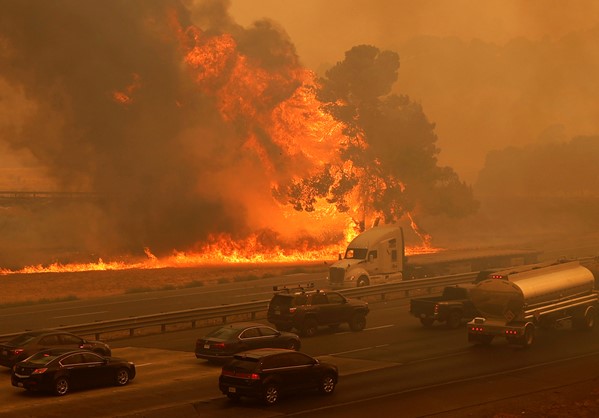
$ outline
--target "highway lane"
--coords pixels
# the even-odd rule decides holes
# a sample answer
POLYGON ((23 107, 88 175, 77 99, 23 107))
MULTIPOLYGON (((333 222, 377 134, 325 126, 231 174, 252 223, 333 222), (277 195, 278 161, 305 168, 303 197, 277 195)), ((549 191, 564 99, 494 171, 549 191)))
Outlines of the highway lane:
POLYGON ((314 282, 316 286, 323 286, 325 281, 322 273, 299 273, 291 275, 273 277, 247 281, 208 285, 183 289, 123 294, 118 296, 42 304, 38 304, 0 308, 0 334, 18 332, 28 329, 50 328, 59 326, 81 324, 104 320, 116 319, 160 313, 260 300, 268 300, 273 294, 273 285, 296 286, 301 283, 314 282))
MULTIPOLYGON (((211 284, 183 289, 130 293, 117 296, 53 303, 0 308, 0 334, 18 332, 28 329, 42 328, 87 323, 104 320, 116 319, 233 303, 269 299, 272 294, 272 285, 295 286, 300 283, 314 282, 318 287, 326 287, 326 271, 312 273, 299 273, 260 279, 227 283, 211 284)), ((589 242, 565 241, 547 243, 531 247, 543 249, 542 260, 554 260, 562 256, 573 257, 585 257, 599 253, 599 238, 592 236, 589 242)), ((169 275, 191 278, 197 281, 203 279, 197 269, 169 269, 169 275)), ((151 271, 117 272, 123 275, 131 274, 152 276, 165 273, 151 271)), ((104 272, 86 272, 79 275, 87 274, 100 280, 104 272)), ((245 277, 242 270, 239 277, 245 277)))
MULTIPOLYGON (((339 365, 342 377, 336 393, 331 397, 309 396, 293 397, 272 408, 266 408, 251 400, 235 406, 219 393, 216 384, 219 368, 195 358, 192 352, 194 339, 209 328, 127 339, 113 343, 115 354, 134 361, 138 366, 138 375, 129 387, 121 388, 106 388, 73 393, 63 398, 28 393, 10 386, 6 369, 0 373, 5 386, 0 392, 0 415, 10 417, 27 413, 31 416, 49 417, 71 415, 94 417, 119 416, 138 417, 169 416, 192 417, 250 416, 258 418, 277 415, 322 416, 341 416, 341 412, 369 406, 371 414, 379 404, 382 409, 409 403, 410 413, 402 416, 421 416, 473 405, 480 401, 463 392, 436 402, 416 402, 425 392, 437 390, 442 386, 449 392, 474 380, 483 378, 473 388, 506 378, 510 386, 496 388, 483 399, 501 399, 503 391, 513 393, 516 388, 555 384, 556 375, 565 380, 559 372, 563 358, 573 358, 577 365, 586 364, 575 357, 599 354, 599 329, 587 334, 566 329, 539 333, 537 345, 527 350, 511 347, 500 340, 487 347, 470 346, 466 341, 465 329, 448 330, 441 327, 423 329, 417 320, 408 315, 405 303, 395 302, 374 304, 366 330, 356 333, 342 329, 336 333, 323 331, 313 338, 305 339, 302 350, 339 365), (178 334, 186 334, 186 338, 178 338, 178 334)), ((594 366, 580 370, 577 376, 599 370, 594 366)))

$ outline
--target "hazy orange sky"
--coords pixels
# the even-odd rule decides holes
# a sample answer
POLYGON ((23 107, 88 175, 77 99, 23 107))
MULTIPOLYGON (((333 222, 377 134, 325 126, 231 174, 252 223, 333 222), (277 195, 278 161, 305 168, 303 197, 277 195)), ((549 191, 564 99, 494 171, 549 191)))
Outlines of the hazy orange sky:
MULTIPOLYGON (((231 13, 240 25, 249 25, 257 19, 268 18, 280 23, 295 44, 301 60, 306 66, 321 72, 343 58, 343 53, 358 44, 370 44, 399 52, 401 64, 396 92, 404 94, 421 103, 429 119, 436 124, 441 149, 440 162, 452 166, 469 182, 474 182, 488 150, 534 141, 540 136, 558 132, 563 139, 578 135, 591 135, 599 132, 599 101, 576 90, 595 89, 585 78, 595 79, 599 69, 599 2, 591 0, 568 2, 553 0, 425 0, 414 1, 396 0, 313 0, 291 1, 269 0, 231 0, 231 13), (508 70, 521 73, 507 74, 500 82, 492 80, 497 74, 483 74, 486 68, 472 69, 481 63, 464 61, 481 59, 479 42, 487 49, 497 48, 486 55, 507 56, 501 65, 511 60, 508 70), (577 59, 582 59, 578 70, 586 73, 577 80, 564 80, 564 74, 544 74, 545 68, 564 66, 575 68, 577 59), (522 56, 529 61, 520 69, 511 48, 509 55, 504 49, 523 39, 528 41, 522 56), (576 52, 566 42, 573 34, 588 41, 576 52), (436 49, 417 48, 414 39, 434 39, 436 49), (564 62, 559 55, 565 51, 571 53, 564 62), (548 48, 556 50, 543 55, 541 51, 548 48), (539 90, 553 90, 539 96, 539 90), (467 151, 468 161, 461 157, 467 151), (542 62, 549 57, 551 62, 542 62)), ((508 73, 507 69, 496 68, 497 72, 508 73)), ((581 42, 571 42, 580 47, 581 42)))
POLYGON ((359 43, 370 43, 383 47, 388 47, 417 36, 456 37, 467 40, 475 39, 502 44, 514 38, 521 37, 536 40, 546 37, 556 39, 570 32, 590 29, 598 24, 599 2, 586 0, 571 2, 552 0, 424 0, 415 1, 397 0, 312 0, 292 1, 270 0, 231 0, 231 13, 239 23, 245 26, 260 18, 270 18, 280 23, 295 43, 299 54, 305 64, 313 68, 342 59, 343 52, 359 43))

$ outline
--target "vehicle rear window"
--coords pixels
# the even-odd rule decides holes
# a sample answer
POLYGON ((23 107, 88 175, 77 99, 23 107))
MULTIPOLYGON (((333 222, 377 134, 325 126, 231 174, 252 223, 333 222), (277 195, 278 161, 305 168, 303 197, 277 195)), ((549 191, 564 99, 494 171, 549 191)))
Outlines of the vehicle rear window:
POLYGON ((46 352, 41 351, 31 356, 28 360, 29 363, 36 365, 43 365, 47 364, 59 356, 58 354, 53 354, 46 352))
POLYGON ((216 338, 225 340, 235 336, 239 331, 239 329, 231 328, 219 328, 217 329, 212 331, 206 335, 206 338, 216 338))
POLYGON ((14 338, 7 343, 10 345, 18 346, 26 344, 35 338, 36 338, 36 335, 28 334, 23 334, 14 338))
POLYGON ((294 306, 294 297, 291 296, 286 294, 275 294, 271 300, 270 304, 273 306, 285 307, 294 306))
POLYGON ((225 367, 229 369, 243 370, 252 371, 258 367, 259 363, 259 359, 250 357, 246 357, 242 358, 242 357, 236 355, 225 367))

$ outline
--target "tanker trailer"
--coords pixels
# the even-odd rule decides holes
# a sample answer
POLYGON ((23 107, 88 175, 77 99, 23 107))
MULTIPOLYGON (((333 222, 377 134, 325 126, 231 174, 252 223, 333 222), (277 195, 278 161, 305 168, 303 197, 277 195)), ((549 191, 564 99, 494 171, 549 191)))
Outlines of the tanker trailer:
POLYGON ((594 285, 594 276, 590 270, 580 265, 579 261, 568 261, 545 266, 531 265, 529 269, 520 268, 511 273, 491 275, 489 279, 481 281, 472 289, 470 294, 473 305, 480 314, 467 324, 469 342, 475 343, 490 344, 496 335, 505 337, 508 343, 523 346, 533 345, 536 329, 553 327, 562 321, 570 320, 573 328, 585 330, 590 330, 594 327, 598 298, 594 285))

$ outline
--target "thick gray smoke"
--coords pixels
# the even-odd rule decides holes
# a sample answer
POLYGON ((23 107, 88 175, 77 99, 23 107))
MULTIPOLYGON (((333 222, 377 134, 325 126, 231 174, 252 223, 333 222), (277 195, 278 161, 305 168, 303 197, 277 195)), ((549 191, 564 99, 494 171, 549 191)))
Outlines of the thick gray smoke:
MULTIPOLYGON (((140 251, 147 246, 157 254, 175 249, 188 249, 213 231, 242 236, 248 232, 244 207, 234 195, 228 197, 221 192, 223 175, 248 177, 250 169, 260 171, 258 162, 246 170, 234 170, 244 159, 241 147, 249 129, 243 122, 225 123, 218 114, 214 99, 201 93, 189 70, 182 64, 191 35, 186 32, 194 17, 210 31, 225 27, 237 35, 240 49, 248 56, 261 57, 261 64, 272 68, 297 59, 292 46, 281 32, 264 22, 245 32, 232 23, 226 13, 226 2, 204 2, 191 11, 185 2, 173 0, 110 0, 99 2, 73 0, 39 1, 3 1, 0 17, 0 76, 10 85, 22 90, 33 108, 19 130, 13 126, 0 134, 14 149, 29 149, 62 190, 93 191, 102 196, 100 207, 90 209, 88 223, 59 220, 64 234, 77 227, 87 231, 86 243, 100 251, 140 251)), ((273 102, 285 99, 289 92, 284 90, 272 95, 273 102)), ((72 217, 82 217, 80 206, 72 217)), ((44 221, 58 222, 55 218, 44 221)))

